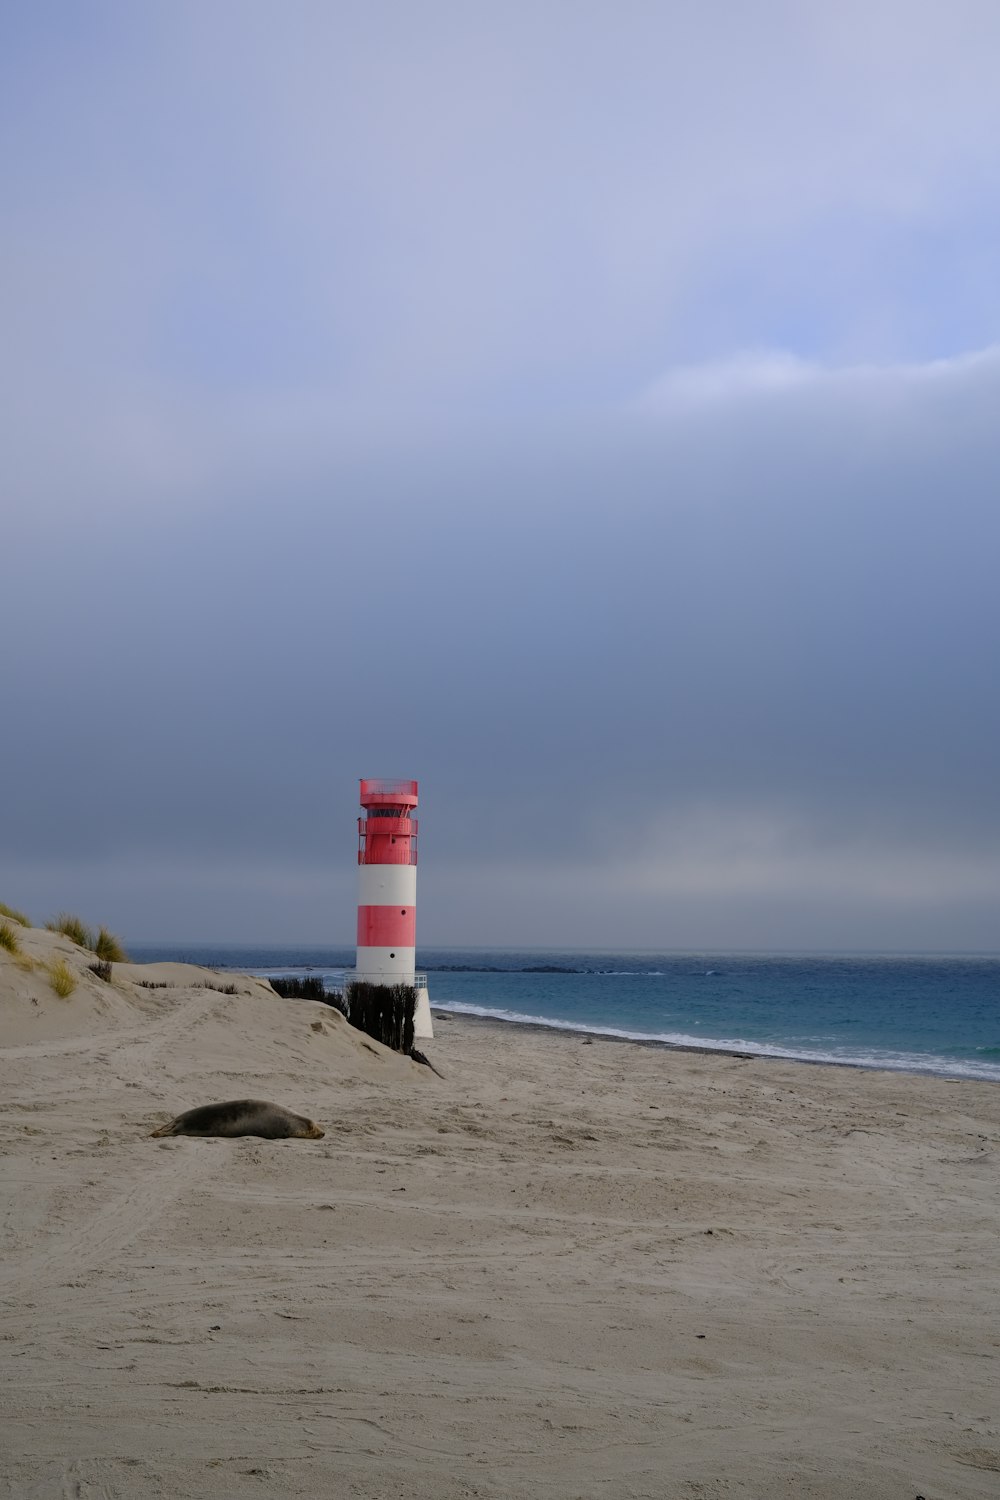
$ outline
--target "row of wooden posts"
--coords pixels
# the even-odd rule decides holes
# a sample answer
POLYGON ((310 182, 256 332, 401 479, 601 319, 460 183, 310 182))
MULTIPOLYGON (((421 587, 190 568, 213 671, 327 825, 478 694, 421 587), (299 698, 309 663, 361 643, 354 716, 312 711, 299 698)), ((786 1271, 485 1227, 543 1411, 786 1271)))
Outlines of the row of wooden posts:
POLYGON ((362 981, 355 981, 347 986, 345 994, 348 1022, 385 1045, 408 1056, 413 1051, 416 992, 414 986, 403 984, 382 986, 362 981))
POLYGON ((414 1037, 414 1019, 416 1003, 416 989, 408 984, 381 986, 362 981, 349 982, 343 994, 327 992, 320 976, 309 976, 302 978, 275 978, 270 981, 277 993, 286 997, 321 1000, 341 1010, 351 1024, 385 1045, 408 1056, 412 1053, 414 1037))

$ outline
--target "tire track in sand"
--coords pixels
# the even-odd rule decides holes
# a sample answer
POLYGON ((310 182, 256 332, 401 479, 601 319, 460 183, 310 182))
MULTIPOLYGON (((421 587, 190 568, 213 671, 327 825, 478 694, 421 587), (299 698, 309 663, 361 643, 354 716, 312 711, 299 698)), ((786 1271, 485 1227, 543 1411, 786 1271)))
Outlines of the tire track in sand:
MULTIPOLYGON (((173 1004, 168 1013, 127 1030, 107 1031, 67 1040, 0 1049, 0 1075, 18 1077, 17 1064, 31 1061, 42 1062, 69 1057, 92 1061, 107 1067, 130 1088, 146 1087, 155 1101, 162 1094, 163 1076, 154 1066, 157 1053, 217 1013, 228 998, 214 991, 201 990, 173 1004), (3 1066, 9 1062, 15 1064, 10 1070, 3 1066)), ((22 1098, 8 1083, 7 1101, 10 1106, 18 1108, 40 1107, 35 1090, 22 1098)))
POLYGON ((173 1150, 155 1173, 143 1162, 131 1183, 83 1220, 68 1225, 54 1235, 40 1253, 33 1251, 0 1267, 0 1296, 15 1296, 27 1292, 40 1293, 46 1286, 79 1280, 85 1273, 100 1269, 153 1225, 181 1194, 199 1185, 218 1168, 222 1160, 213 1153, 185 1148, 187 1144, 173 1150))
MULTIPOLYGON (((171 1149, 167 1159, 151 1172, 147 1161, 138 1166, 132 1181, 87 1217, 56 1230, 41 1253, 21 1257, 0 1268, 0 1295, 13 1295, 78 1277, 99 1267, 139 1236, 183 1193, 217 1168, 210 1153, 171 1149)), ((216 1010, 224 999, 217 991, 199 991, 172 1007, 168 1014, 126 1032, 106 1033, 61 1043, 41 1043, 19 1048, 0 1049, 0 1059, 97 1053, 124 1078, 157 1094, 160 1085, 153 1077, 155 1054, 216 1010)))
MULTIPOLYGON (((179 1196, 219 1169, 219 1160, 212 1153, 184 1148, 173 1148, 154 1170, 146 1159, 137 1166, 131 1181, 86 1217, 52 1230, 42 1250, 12 1260, 0 1269, 0 1296, 11 1296, 76 1279, 102 1266, 148 1229, 179 1196)), ((132 1085, 148 1087, 155 1096, 163 1084, 155 1075, 155 1057, 166 1046, 216 1012, 229 1000, 217 991, 200 989, 173 1004, 166 1014, 124 1031, 108 1031, 60 1042, 40 1043, 0 1050, 0 1061, 94 1054, 132 1085)))
POLYGON ((27 1044, 11 1047, 0 1047, 0 1063, 24 1059, 54 1057, 100 1051, 110 1052, 134 1047, 154 1049, 200 1019, 207 1013, 216 1009, 223 998, 217 991, 200 992, 172 1007, 169 1013, 158 1019, 144 1020, 142 1024, 122 1030, 109 1028, 100 1032, 62 1040, 27 1044))
POLYGON ((162 1088, 162 1078, 155 1075, 154 1062, 157 1055, 163 1048, 212 1017, 226 1005, 231 1003, 229 998, 213 990, 199 992, 153 1025, 117 1041, 109 1060, 123 1079, 135 1086, 146 1086, 155 1094, 162 1088))

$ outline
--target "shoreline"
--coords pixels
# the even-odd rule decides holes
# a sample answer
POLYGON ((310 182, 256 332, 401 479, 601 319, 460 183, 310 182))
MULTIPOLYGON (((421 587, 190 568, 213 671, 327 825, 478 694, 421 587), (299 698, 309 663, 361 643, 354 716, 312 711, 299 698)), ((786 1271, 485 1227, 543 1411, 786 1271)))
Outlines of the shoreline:
POLYGON ((922 1079, 931 1079, 950 1084, 979 1084, 996 1088, 1000 1080, 968 1074, 952 1073, 937 1069, 842 1059, 795 1056, 779 1052, 751 1051, 726 1045, 713 1046, 674 1042, 665 1039, 636 1037, 571 1024, 490 1016, 466 1010, 448 1009, 431 1003, 432 1020, 461 1021, 484 1027, 496 1027, 500 1032, 508 1028, 549 1036, 567 1036, 585 1038, 594 1043, 607 1042, 641 1048, 701 1056, 716 1056, 743 1061, 850 1070, 854 1072, 870 1072, 922 1079))
MULTIPOLYGON (((506 1024, 611 1037, 639 1045, 781 1059, 818 1066, 894 1072, 959 1080, 1000 1083, 1000 1055, 995 1026, 996 1000, 1000 992, 1000 962, 992 955, 785 954, 777 953, 710 955, 647 952, 598 955, 596 951, 510 950, 502 962, 499 949, 452 949, 420 954, 429 976, 431 1007, 452 1014, 480 1015, 506 1024)), ((196 957, 255 975, 303 973, 321 977, 329 990, 341 990, 351 959, 346 950, 257 950, 229 948, 201 952, 196 957)))

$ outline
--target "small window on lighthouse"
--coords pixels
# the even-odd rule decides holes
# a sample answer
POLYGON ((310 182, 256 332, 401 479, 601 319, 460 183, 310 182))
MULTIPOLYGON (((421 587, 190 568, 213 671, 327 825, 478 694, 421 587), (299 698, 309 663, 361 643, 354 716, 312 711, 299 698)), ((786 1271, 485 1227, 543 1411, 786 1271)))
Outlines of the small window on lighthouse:
POLYGON ((406 914, 406 909, 401 909, 401 915, 405 916, 406 914))
POLYGON ((396 956, 395 952, 390 952, 390 959, 394 959, 396 956))

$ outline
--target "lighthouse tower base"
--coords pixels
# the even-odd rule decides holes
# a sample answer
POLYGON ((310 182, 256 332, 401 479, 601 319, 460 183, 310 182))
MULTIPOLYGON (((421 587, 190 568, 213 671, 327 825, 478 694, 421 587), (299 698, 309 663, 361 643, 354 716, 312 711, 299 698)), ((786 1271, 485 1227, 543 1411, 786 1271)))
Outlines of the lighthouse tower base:
POLYGON ((416 1002, 414 1018, 414 1040, 432 1040, 434 1035, 428 990, 424 976, 417 976, 418 981, 423 980, 422 984, 418 982, 416 989, 416 1002))
POLYGON ((413 986, 415 993, 414 1028, 414 1040, 433 1040, 434 1036, 426 973, 391 972, 375 965, 366 949, 365 962, 345 975, 345 986, 349 988, 352 982, 391 985, 400 984, 413 986))

